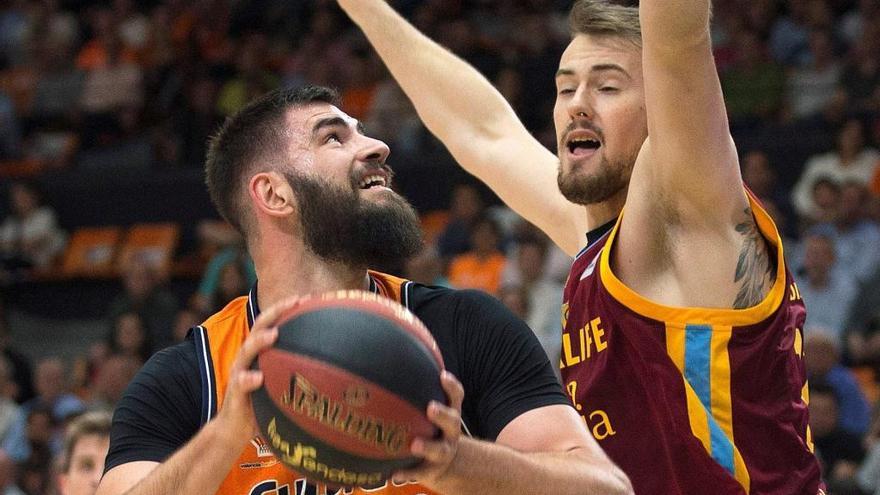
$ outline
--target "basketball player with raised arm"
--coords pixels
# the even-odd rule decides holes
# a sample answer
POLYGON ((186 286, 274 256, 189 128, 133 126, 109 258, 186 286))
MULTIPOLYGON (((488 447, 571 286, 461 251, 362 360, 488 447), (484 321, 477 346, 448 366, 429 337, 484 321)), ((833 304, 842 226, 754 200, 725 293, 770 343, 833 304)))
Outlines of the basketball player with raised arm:
POLYGON ((370 290, 403 304, 424 322, 434 337, 447 367, 440 379, 450 404, 431 403, 426 413, 442 432, 441 438, 416 438, 410 448, 426 461, 413 470, 395 474, 401 482, 353 489, 344 493, 385 495, 478 494, 632 494, 628 481, 599 448, 568 401, 536 336, 498 301, 483 293, 428 287, 371 270, 367 267, 413 255, 421 246, 420 224, 413 208, 392 189, 387 145, 365 135, 359 123, 336 107, 337 95, 325 87, 276 90, 254 101, 227 122, 210 143, 205 178, 215 206, 245 237, 259 280, 248 296, 237 298, 192 331, 186 341, 155 354, 129 386, 114 414, 109 453, 98 495, 210 494, 237 495, 326 495, 338 491, 311 484, 282 465, 256 431, 249 393, 261 385, 262 374, 248 369, 255 356, 276 339, 278 320, 301 296, 350 289, 370 290))
POLYGON ((823 493, 808 426, 807 389, 802 349, 803 304, 783 258, 783 247, 772 220, 743 186, 711 47, 709 28, 711 6, 709 0, 641 0, 638 9, 596 0, 576 0, 570 15, 573 37, 561 58, 556 76, 557 97, 554 112, 559 156, 549 153, 528 133, 504 99, 477 71, 418 32, 382 0, 338 0, 339 4, 362 29, 429 127, 464 168, 488 184, 510 207, 541 228, 575 259, 564 291, 561 369, 564 383, 577 410, 600 445, 629 476, 637 494, 823 493))

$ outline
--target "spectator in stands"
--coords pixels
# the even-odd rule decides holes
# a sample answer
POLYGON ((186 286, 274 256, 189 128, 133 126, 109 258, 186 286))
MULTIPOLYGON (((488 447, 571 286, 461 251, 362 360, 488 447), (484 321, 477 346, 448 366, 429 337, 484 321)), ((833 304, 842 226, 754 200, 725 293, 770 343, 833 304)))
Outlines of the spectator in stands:
POLYGON ((520 238, 517 242, 516 257, 516 262, 521 278, 522 287, 527 294, 528 308, 527 314, 524 319, 536 335, 552 363, 557 363, 559 359, 561 346, 560 333, 560 308, 562 301, 563 288, 562 284, 549 279, 544 272, 549 243, 545 236, 520 238))
POLYGON ((507 258, 498 248, 501 239, 500 230, 496 222, 487 215, 476 220, 473 225, 470 242, 472 249, 453 258, 449 268, 449 281, 454 287, 464 289, 468 288, 482 290, 493 295, 497 294, 500 287, 501 275, 507 258))
POLYGON ((788 112, 792 118, 798 120, 819 116, 828 109, 840 81, 842 66, 835 53, 833 43, 830 32, 823 30, 813 30, 809 37, 809 50, 810 56, 806 65, 791 69, 788 75, 786 87, 788 112))
POLYGON ((832 387, 820 382, 810 382, 809 421, 815 448, 823 468, 823 477, 829 485, 829 493, 835 493, 834 488, 839 487, 847 487, 855 483, 855 472, 865 456, 860 437, 841 429, 839 425, 839 401, 832 387))
POLYGON ((863 444, 868 453, 859 467, 856 477, 857 484, 862 493, 873 495, 880 495, 880 417, 875 413, 870 429, 864 440, 863 444))
POLYGON ((785 73, 783 68, 767 56, 767 50, 758 33, 750 30, 743 30, 735 34, 735 59, 733 64, 720 75, 728 113, 733 125, 753 125, 761 119, 774 119, 782 106, 785 86, 785 73))
POLYGON ((239 286, 222 288, 224 273, 227 267, 231 267, 244 277, 244 290, 256 283, 256 276, 253 263, 247 251, 241 236, 225 222, 209 220, 201 222, 198 227, 198 234, 204 251, 213 253, 205 268, 197 291, 193 296, 191 302, 192 307, 202 314, 207 315, 213 313, 212 309, 229 302, 243 288, 239 286))
POLYGON ((804 355, 808 356, 806 362, 809 382, 822 382, 833 389, 838 402, 838 426, 843 430, 854 435, 862 436, 867 432, 871 417, 871 408, 861 389, 855 376, 850 369, 844 366, 840 360, 840 344, 838 340, 819 330, 814 328, 805 332, 804 343, 804 355))
POLYGON ((831 152, 810 157, 805 164, 804 170, 792 193, 792 203, 797 213, 802 216, 810 218, 815 217, 817 208, 811 194, 816 183, 821 178, 827 178, 839 184, 850 181, 854 181, 864 184, 869 184, 877 162, 880 158, 880 152, 868 146, 866 142, 864 123, 858 119, 849 119, 842 126, 837 136, 837 148, 831 152))
POLYGON ((177 343, 182 342, 186 337, 190 329, 201 324, 206 317, 204 314, 191 307, 183 307, 178 312, 175 319, 173 334, 174 342, 177 343))
POLYGON ((144 362, 136 357, 120 354, 116 354, 108 357, 97 372, 94 380, 88 392, 90 398, 89 403, 89 409, 98 410, 113 411, 126 388, 144 362))
POLYGON ((111 302, 108 313, 108 319, 112 321, 119 315, 129 312, 135 312, 139 314, 147 329, 152 346, 154 351, 165 347, 172 342, 172 331, 174 320, 179 304, 175 296, 161 286, 159 275, 155 267, 142 257, 134 257, 128 264, 123 274, 123 282, 124 292, 111 302))
POLYGON ((107 344, 111 354, 121 355, 132 358, 142 364, 146 362, 152 353, 152 347, 142 319, 137 312, 129 311, 116 316, 107 338, 107 344))
POLYGON ((222 268, 216 291, 213 295, 210 306, 207 312, 211 314, 220 310, 235 298, 248 294, 250 286, 246 267, 241 259, 237 259, 228 263, 222 268))
POLYGON ((804 329, 807 333, 814 328, 821 328, 830 333, 832 337, 842 344, 847 316, 857 294, 858 286, 856 279, 847 268, 836 263, 836 253, 834 239, 828 229, 813 229, 804 237, 803 256, 798 285, 799 291, 808 310, 804 329))
MULTIPOLYGON (((870 111, 880 110, 880 38, 880 24, 876 24, 857 39, 851 50, 851 54, 843 69, 840 90, 845 101, 847 111, 851 114, 858 115, 870 111)), ((870 0, 875 3, 880 4, 877 0, 870 0)))
POLYGON ((529 313, 529 296, 528 292, 524 287, 517 285, 506 285, 501 288, 498 295, 499 300, 519 318, 525 321, 529 313))
POLYGON ((55 212, 48 206, 44 204, 42 196, 34 183, 16 182, 10 186, 10 205, 11 213, 0 226, 0 282, 4 272, 10 277, 24 269, 34 268, 44 270, 48 268, 62 252, 66 243, 66 236, 57 223, 55 212))
POLYGON ((772 26, 769 40, 771 54, 776 61, 787 66, 796 65, 804 63, 808 56, 809 27, 807 21, 807 2, 800 0, 786 0, 787 12, 776 19, 772 26))
POLYGON ((407 260, 404 266, 404 277, 409 280, 426 285, 448 287, 452 287, 449 281, 443 274, 443 264, 438 252, 433 246, 424 246, 421 251, 407 260))
POLYGON ((800 216, 800 224, 801 230, 807 230, 813 225, 832 222, 838 217, 840 206, 840 186, 838 182, 828 177, 819 177, 814 184, 811 193, 812 204, 814 205, 813 209, 810 214, 800 216))
POLYGON ((448 225, 438 237, 437 246, 441 257, 448 260, 471 249, 471 232, 476 222, 484 213, 485 206, 479 191, 475 185, 468 183, 457 184, 453 189, 450 202, 448 225))
POLYGON ((22 408, 15 402, 13 393, 16 387, 12 379, 10 362, 4 357, 0 356, 0 452, 5 452, 16 462, 22 462, 28 457, 30 450, 25 432, 26 419, 22 408))
MULTIPOLYGON (((848 355, 854 364, 862 364, 874 367, 876 376, 880 376, 880 267, 874 267, 872 275, 862 285, 847 318, 846 329, 846 339, 848 355)), ((876 250, 876 246, 872 248, 876 250)))
MULTIPOLYGON (((414 108, 395 81, 390 78, 384 78, 376 87, 367 116, 364 123, 367 128, 373 136, 388 143, 398 153, 408 154, 415 151, 419 143, 420 136, 424 128, 414 108)), ((402 165, 397 165, 395 169, 401 169, 402 165)))
POLYGON ((865 184, 857 181, 850 181, 841 185, 839 206, 835 221, 824 225, 832 235, 836 249, 836 258, 841 265, 849 268, 859 281, 863 282, 872 276, 880 266, 880 226, 866 217, 866 208, 869 198, 869 193, 865 184))
MULTIPOLYGON (((43 407, 38 407, 29 411, 26 418, 26 435, 30 449, 30 453, 24 464, 39 466, 43 474, 48 474, 48 468, 51 464, 51 460, 54 455, 60 452, 60 438, 57 434, 57 424, 54 420, 50 409, 43 407)), ((29 487, 31 483, 22 482, 22 488, 29 493, 34 493, 29 487)))
MULTIPOLYGON (((563 285, 571 266, 572 258, 552 242, 547 245, 544 265, 541 270, 543 278, 563 285)), ((508 253, 508 262, 502 275, 502 286, 521 286, 525 284, 522 273, 517 262, 518 254, 518 244, 514 241, 508 253)), ((510 236, 513 240, 524 239, 541 239, 546 238, 546 234, 535 226, 520 217, 512 226, 510 236)))
POLYGON ((20 466, 20 470, 18 485, 26 495, 46 495, 51 485, 51 477, 50 460, 41 458, 30 458, 24 464, 20 466))
POLYGON ((64 449, 58 481, 59 495, 93 495, 96 491, 103 472, 104 463, 109 447, 109 440, 111 421, 110 413, 102 412, 89 412, 79 417, 70 424, 65 435, 64 449))
POLYGON ((16 113, 12 99, 0 89, 0 162, 20 158, 22 151, 22 134, 19 121, 16 118, 16 113))
POLYGON ((218 89, 216 81, 206 75, 198 78, 184 90, 187 96, 182 99, 183 108, 179 111, 171 111, 171 117, 174 121, 173 126, 180 148, 179 158, 182 165, 189 167, 201 167, 206 157, 206 143, 209 137, 222 123, 223 119, 216 109, 216 100, 218 89))
POLYGON ((64 364, 58 357, 48 357, 38 362, 35 375, 35 387, 37 395, 23 406, 26 412, 45 409, 51 412, 53 423, 60 424, 71 416, 81 413, 85 408, 81 400, 67 391, 68 381, 64 364))
POLYGON ((279 80, 277 76, 266 68, 267 39, 263 35, 249 34, 240 44, 235 63, 236 74, 220 88, 217 100, 217 110, 221 115, 230 116, 254 98, 278 86, 279 80))
POLYGON ((0 495, 26 495, 18 486, 16 482, 18 469, 15 461, 6 453, 0 450, 0 495))
POLYGON ((3 300, 0 298, 0 355, 9 361, 12 371, 12 379, 14 386, 14 391, 11 392, 11 397, 20 404, 30 400, 34 395, 32 372, 30 360, 11 346, 10 326, 3 300))
POLYGON ((857 5, 852 8, 842 16, 838 23, 838 30, 843 40, 850 44, 856 43, 863 38, 866 28, 872 21, 880 17, 880 1, 876 0, 858 0, 857 5))
POLYGON ((346 88, 341 95, 341 106, 351 111, 350 116, 362 120, 367 117, 372 106, 378 84, 382 77, 382 63, 376 57, 371 49, 356 49, 352 55, 346 68, 347 72, 346 88))
POLYGON ((34 92, 32 107, 32 117, 45 124, 66 120, 75 114, 73 103, 80 100, 84 79, 84 73, 76 67, 74 62, 72 41, 63 40, 55 41, 49 39, 42 47, 38 55, 39 59, 40 73, 34 92))
POLYGON ((116 34, 108 34, 101 41, 102 53, 99 60, 95 60, 92 64, 81 67, 86 69, 84 84, 80 100, 80 106, 87 114, 101 115, 129 108, 138 108, 142 105, 143 91, 142 87, 144 75, 141 67, 137 64, 135 55, 124 46, 116 34))

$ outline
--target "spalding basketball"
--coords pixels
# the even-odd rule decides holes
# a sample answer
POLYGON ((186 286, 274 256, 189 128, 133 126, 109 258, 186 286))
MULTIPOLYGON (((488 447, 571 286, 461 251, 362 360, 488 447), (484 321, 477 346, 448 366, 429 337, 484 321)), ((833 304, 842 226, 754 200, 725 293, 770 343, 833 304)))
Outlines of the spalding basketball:
POLYGON ((289 468, 313 482, 339 487, 370 487, 382 485, 395 471, 417 465, 422 460, 411 454, 409 446, 415 437, 435 437, 439 431, 424 415, 431 400, 447 403, 439 378, 443 363, 437 345, 424 325, 404 307, 386 298, 363 291, 338 291, 307 299, 292 309, 279 326, 279 336, 273 347, 261 353, 255 363, 264 373, 264 385, 252 394, 253 409, 262 434, 279 460, 289 468))

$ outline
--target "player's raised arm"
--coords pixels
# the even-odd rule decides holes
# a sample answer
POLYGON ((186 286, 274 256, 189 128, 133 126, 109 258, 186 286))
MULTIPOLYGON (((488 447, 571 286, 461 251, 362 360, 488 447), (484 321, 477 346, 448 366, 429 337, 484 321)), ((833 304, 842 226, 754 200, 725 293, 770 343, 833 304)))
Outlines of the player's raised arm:
POLYGON ((388 5, 385 0, 338 0, 340 5, 365 34, 396 80, 410 99, 427 128, 440 139, 463 168, 484 182, 514 210, 546 232, 563 250, 573 255, 581 248, 585 241, 583 234, 588 228, 583 209, 567 201, 557 188, 558 158, 531 136, 504 98, 477 70, 418 31, 388 5))
POLYGON ((722 92, 712 53, 709 28, 710 0, 642 0, 639 9, 642 38, 642 63, 648 136, 633 169, 617 250, 615 269, 632 288, 651 299, 675 306, 726 308, 747 308, 760 303, 776 273, 766 244, 754 220, 742 182, 735 147, 730 135, 722 92), (705 291, 706 284, 712 284, 715 290, 705 291))
POLYGON ((735 215, 742 212, 748 205, 743 191, 735 148, 730 135, 721 88, 712 53, 709 26, 711 5, 709 0, 645 0, 640 3, 640 18, 643 41, 643 70, 645 85, 645 99, 649 138, 642 158, 646 163, 634 171, 630 200, 651 203, 652 210, 662 203, 679 220, 683 228, 709 226, 733 225, 735 215), (651 191, 650 199, 641 193, 651 191))

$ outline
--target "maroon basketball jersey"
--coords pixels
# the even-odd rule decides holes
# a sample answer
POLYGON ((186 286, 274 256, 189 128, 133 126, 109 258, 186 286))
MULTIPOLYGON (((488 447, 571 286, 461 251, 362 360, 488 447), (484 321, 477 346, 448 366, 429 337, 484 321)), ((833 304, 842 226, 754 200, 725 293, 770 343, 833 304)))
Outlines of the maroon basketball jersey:
POLYGON ((626 287, 611 271, 609 259, 620 222, 576 258, 566 284, 562 317, 564 330, 561 363, 563 383, 590 431, 610 457, 629 475, 637 494, 821 494, 820 468, 813 452, 807 413, 808 395, 802 349, 802 328, 806 312, 793 278, 785 266, 781 242, 775 227, 766 212, 750 197, 757 223, 777 259, 776 283, 761 303, 749 309, 735 310, 667 307, 645 299, 626 287))

